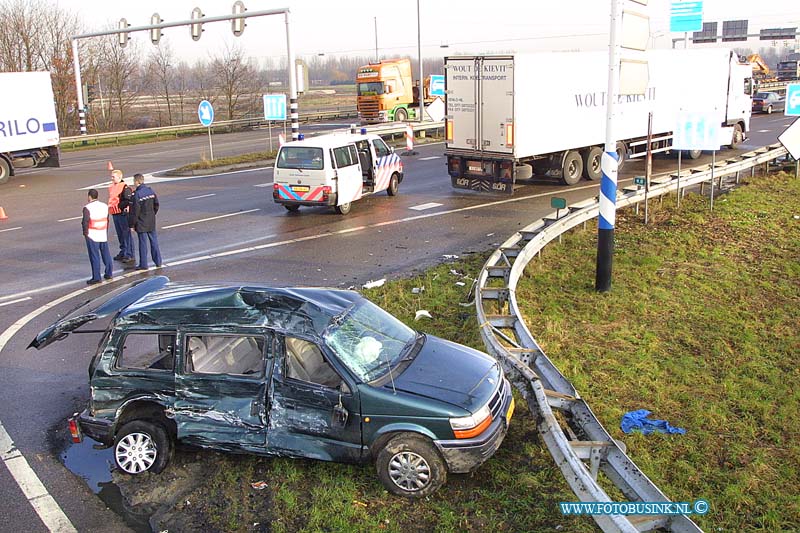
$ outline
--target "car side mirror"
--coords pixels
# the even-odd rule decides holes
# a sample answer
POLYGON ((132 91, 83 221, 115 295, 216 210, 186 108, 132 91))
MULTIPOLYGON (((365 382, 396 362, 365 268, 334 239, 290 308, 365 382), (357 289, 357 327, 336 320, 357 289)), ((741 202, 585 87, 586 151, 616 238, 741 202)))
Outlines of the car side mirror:
POLYGON ((349 412, 343 407, 341 400, 341 395, 339 395, 339 403, 334 407, 332 415, 332 427, 344 428, 346 425, 349 416, 349 412))

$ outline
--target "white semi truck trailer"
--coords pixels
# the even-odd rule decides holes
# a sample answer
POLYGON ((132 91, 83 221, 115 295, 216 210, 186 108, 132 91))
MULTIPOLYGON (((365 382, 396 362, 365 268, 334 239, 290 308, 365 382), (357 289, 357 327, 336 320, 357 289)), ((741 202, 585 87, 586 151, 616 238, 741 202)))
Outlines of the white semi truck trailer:
POLYGON ((60 166, 59 141, 60 141, 50 75, 48 72, 15 72, 13 73, 0 73, 0 184, 5 183, 17 168, 22 168, 39 166, 56 167, 60 166))
MULTIPOLYGON (((453 187, 481 191, 512 194, 516 182, 530 179, 536 175, 559 175, 565 184, 575 184, 583 178, 598 180, 601 176, 601 158, 605 144, 608 55, 604 52, 556 53, 445 57, 446 105, 446 158, 453 187)), ((731 134, 726 146, 735 147, 745 139, 749 130, 752 102, 752 67, 741 63, 733 51, 722 49, 704 50, 668 50, 648 52, 649 83, 644 94, 619 96, 614 119, 621 167, 626 159, 643 156, 647 150, 648 114, 652 113, 652 153, 669 152, 672 145, 672 134, 680 114, 690 112, 713 112, 731 134)), ((698 150, 687 153, 695 159, 702 153, 698 150)))

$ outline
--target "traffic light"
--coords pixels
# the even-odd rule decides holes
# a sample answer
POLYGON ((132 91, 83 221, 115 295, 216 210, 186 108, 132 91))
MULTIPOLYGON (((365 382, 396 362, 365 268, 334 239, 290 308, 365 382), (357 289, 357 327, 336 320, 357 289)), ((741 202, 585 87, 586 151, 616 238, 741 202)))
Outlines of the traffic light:
MULTIPOLYGON (((118 42, 120 46, 124 48, 126 46, 129 39, 129 32, 122 32, 117 34, 118 36, 118 42)), ((130 26, 125 18, 121 18, 118 24, 118 29, 122 30, 126 29, 130 26)))
MULTIPOLYGON (((233 34, 238 37, 242 34, 246 26, 244 18, 231 19, 233 34)), ((235 15, 244 13, 246 9, 242 1, 243 0, 237 0, 233 5, 233 14, 235 15)))
MULTIPOLYGON (((154 45, 158 45, 161 35, 161 28, 152 28, 150 31, 150 35, 151 41, 154 45)), ((154 13, 151 17, 151 25, 159 25, 162 21, 158 13, 154 13)))
MULTIPOLYGON (((191 35, 193 40, 198 41, 201 37, 203 31, 202 27, 202 23, 199 22, 191 24, 191 35)), ((191 17, 192 20, 200 20, 204 15, 199 7, 195 7, 192 12, 191 17)))

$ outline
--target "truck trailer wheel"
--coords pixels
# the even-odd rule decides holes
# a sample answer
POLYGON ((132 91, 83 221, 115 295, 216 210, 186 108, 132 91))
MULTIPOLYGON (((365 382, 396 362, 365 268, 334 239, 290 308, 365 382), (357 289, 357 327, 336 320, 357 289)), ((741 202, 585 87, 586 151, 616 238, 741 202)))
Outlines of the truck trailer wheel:
POLYGON ((627 160, 627 148, 622 141, 618 141, 615 146, 618 157, 618 172, 621 171, 624 165, 627 160))
POLYGON ((6 183, 10 177, 10 166, 8 162, 2 157, 0 157, 0 184, 6 183))
POLYGON ((395 111, 394 116, 395 121, 396 121, 400 122, 405 121, 408 119, 408 113, 405 108, 400 108, 395 111))
POLYGON ((562 165, 562 179, 566 185, 573 185, 578 183, 581 179, 583 171, 583 161, 579 152, 575 150, 570 150, 564 157, 562 165))
POLYGON ((744 138, 743 132, 742 128, 740 124, 735 124, 733 133, 731 141, 730 148, 735 149, 743 142, 744 138))
POLYGON ((584 151, 584 174, 586 178, 594 181, 600 179, 602 176, 602 170, 601 166, 603 151, 602 147, 596 146, 584 151))
POLYGON ((684 150, 684 155, 690 159, 695 160, 701 157, 702 153, 702 150, 686 150, 685 152, 684 150))
POLYGON ((423 497, 433 492, 446 482, 447 472, 446 466, 433 445, 424 437, 415 434, 403 433, 394 437, 379 451, 375 462, 378 476, 385 488, 390 492, 396 495, 412 498, 423 497))

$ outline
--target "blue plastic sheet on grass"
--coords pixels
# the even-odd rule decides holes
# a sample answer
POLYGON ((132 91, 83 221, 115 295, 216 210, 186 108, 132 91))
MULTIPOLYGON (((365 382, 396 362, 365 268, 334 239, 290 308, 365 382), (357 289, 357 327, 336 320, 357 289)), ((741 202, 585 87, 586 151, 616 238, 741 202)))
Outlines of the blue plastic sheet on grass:
POLYGON ((682 428, 678 428, 671 425, 666 420, 656 420, 647 418, 652 413, 644 408, 638 410, 629 412, 624 415, 621 422, 621 429, 625 434, 638 430, 645 435, 657 432, 672 434, 685 434, 686 430, 682 428))

